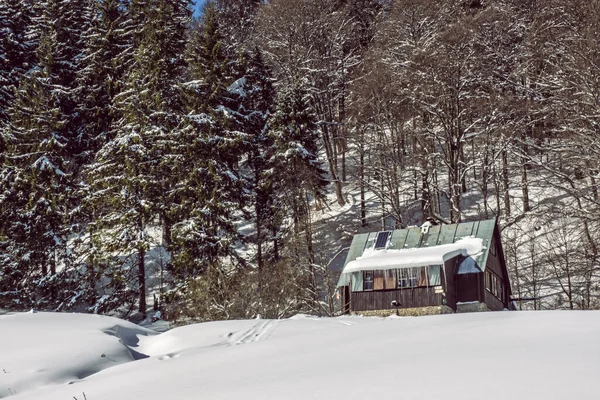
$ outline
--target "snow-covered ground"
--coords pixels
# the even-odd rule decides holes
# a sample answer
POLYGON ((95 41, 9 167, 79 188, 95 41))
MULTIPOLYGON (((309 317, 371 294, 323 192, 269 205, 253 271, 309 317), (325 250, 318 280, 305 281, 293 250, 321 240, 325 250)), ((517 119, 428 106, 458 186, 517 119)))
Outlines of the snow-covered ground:
POLYGON ((367 398, 444 399, 599 399, 600 393, 600 312, 507 312, 464 314, 411 318, 369 318, 357 317, 315 318, 301 315, 285 320, 254 320, 211 322, 177 328, 160 334, 114 318, 90 315, 41 313, 0 315, 0 396, 18 400, 67 400, 236 399, 363 399, 367 398))

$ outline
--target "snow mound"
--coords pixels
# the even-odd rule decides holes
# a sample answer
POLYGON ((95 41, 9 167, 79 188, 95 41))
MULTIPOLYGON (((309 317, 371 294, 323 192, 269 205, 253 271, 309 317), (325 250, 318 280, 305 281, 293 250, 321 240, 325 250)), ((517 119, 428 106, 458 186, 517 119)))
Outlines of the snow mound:
POLYGON ((570 398, 596 400, 600 391, 600 312, 497 312, 410 318, 377 318, 359 317, 317 318, 301 315, 285 320, 258 320, 211 322, 180 327, 159 335, 113 318, 68 314, 24 314, 0 316, 0 397, 12 396, 11 400, 61 400, 85 397, 90 400, 229 399, 300 399, 315 398, 342 399, 387 398, 391 395, 419 399, 469 399, 504 400, 508 398, 538 400, 570 398), (143 356, 137 359, 132 350, 143 356))
POLYGON ((136 337, 156 334, 151 331, 125 321, 114 318, 96 315, 64 314, 31 312, 27 313, 0 315, 0 393, 1 398, 48 386, 81 380, 102 370, 138 359, 137 353, 127 346, 135 346, 136 337))

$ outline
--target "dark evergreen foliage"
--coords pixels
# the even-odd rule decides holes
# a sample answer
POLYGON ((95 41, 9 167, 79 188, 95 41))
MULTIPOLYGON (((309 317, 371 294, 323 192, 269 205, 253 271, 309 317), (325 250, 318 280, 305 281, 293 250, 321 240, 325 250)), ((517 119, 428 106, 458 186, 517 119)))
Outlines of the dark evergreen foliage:
POLYGON ((235 97, 228 89, 234 82, 231 59, 223 45, 214 3, 208 2, 204 10, 202 25, 193 32, 188 53, 188 75, 190 80, 184 83, 182 89, 187 111, 181 134, 180 161, 178 165, 179 182, 173 194, 179 199, 173 229, 173 262, 177 276, 188 278, 218 265, 221 257, 233 256, 232 245, 237 237, 233 221, 233 212, 238 209, 241 199, 242 184, 237 169, 239 158, 239 149, 243 146, 245 137, 243 133, 237 130, 237 111, 234 105, 235 97))
MULTIPOLYGON (((31 26, 32 13, 30 4, 23 0, 1 0, 0 5, 0 127, 6 123, 8 118, 8 110, 14 100, 16 89, 23 74, 34 65, 35 42, 28 33, 31 26)), ((2 150, 2 139, 0 135, 0 153, 2 150)))

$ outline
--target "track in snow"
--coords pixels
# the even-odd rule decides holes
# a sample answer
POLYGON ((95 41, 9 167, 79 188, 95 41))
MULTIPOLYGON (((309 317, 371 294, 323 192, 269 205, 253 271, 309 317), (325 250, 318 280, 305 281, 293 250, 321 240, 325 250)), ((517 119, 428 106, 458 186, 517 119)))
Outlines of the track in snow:
POLYGON ((276 327, 279 321, 277 320, 264 320, 257 323, 249 329, 244 331, 236 332, 229 334, 226 341, 221 344, 226 345, 238 345, 251 343, 269 338, 272 332, 276 327))

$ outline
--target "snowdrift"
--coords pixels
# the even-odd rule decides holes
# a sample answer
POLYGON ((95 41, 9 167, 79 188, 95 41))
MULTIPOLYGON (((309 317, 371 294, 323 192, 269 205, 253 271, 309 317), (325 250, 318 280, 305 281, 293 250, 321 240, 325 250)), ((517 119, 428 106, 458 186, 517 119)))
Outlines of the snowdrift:
POLYGON ((90 400, 215 399, 362 399, 366 398, 455 399, 598 399, 600 390, 600 312, 507 312, 447 315, 415 318, 365 318, 359 317, 315 318, 301 315, 285 320, 253 320, 204 323, 177 328, 161 334, 112 318, 89 315, 41 313, 0 315, 0 396, 16 400, 62 400, 86 398, 90 400))

